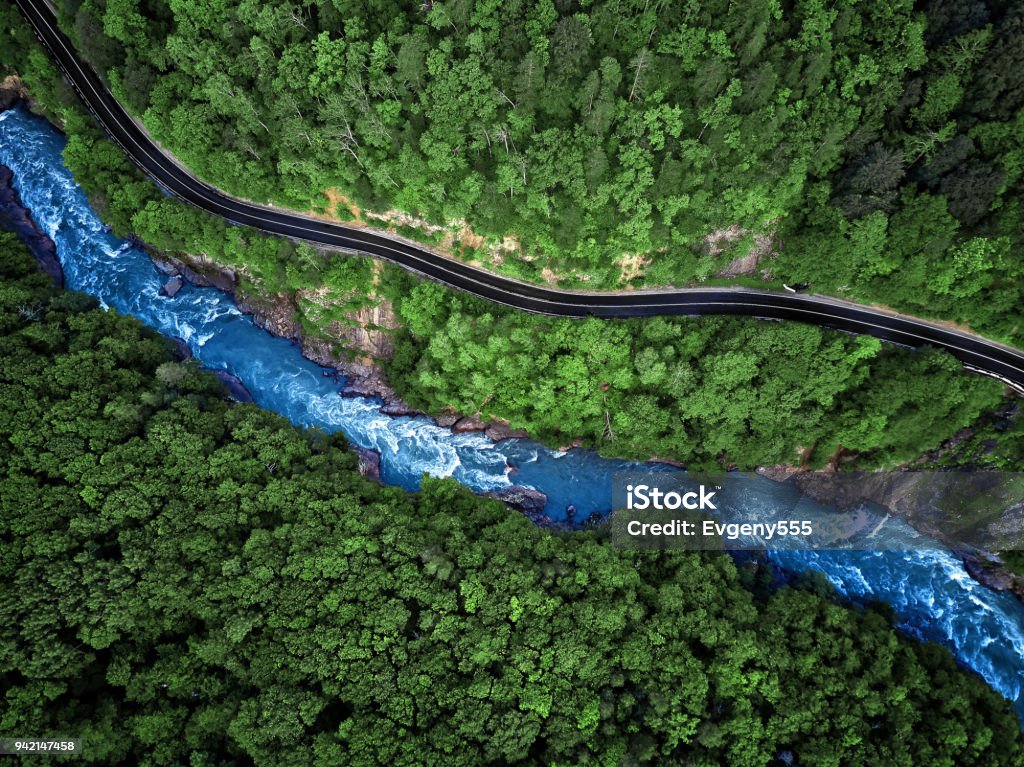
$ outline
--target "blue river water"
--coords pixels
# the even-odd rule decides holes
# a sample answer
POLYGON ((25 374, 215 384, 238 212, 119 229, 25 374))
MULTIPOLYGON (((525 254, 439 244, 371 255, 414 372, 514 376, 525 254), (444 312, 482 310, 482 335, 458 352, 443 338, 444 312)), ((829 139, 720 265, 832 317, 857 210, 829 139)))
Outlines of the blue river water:
MULTIPOLYGON (((108 233, 61 160, 64 138, 46 122, 18 108, 0 114, 0 162, 13 169, 15 185, 38 226, 55 241, 68 287, 94 295, 102 305, 136 317, 162 333, 183 339, 205 367, 230 371, 242 380, 258 405, 284 415, 296 424, 343 432, 352 443, 380 451, 383 481, 414 491, 424 473, 453 478, 478 492, 502 490, 514 483, 539 489, 548 496, 547 514, 564 520, 567 506, 575 506, 578 520, 610 511, 612 473, 625 470, 676 471, 661 464, 641 465, 606 459, 586 450, 556 451, 526 439, 494 443, 480 434, 454 434, 424 417, 389 417, 380 413, 377 399, 339 397, 339 383, 323 375, 323 368, 303 358, 295 346, 260 329, 219 290, 186 285, 173 299, 158 294, 166 278, 155 269, 145 252, 108 233)), ((920 536, 901 521, 891 519, 880 532, 891 549, 905 541, 919 550, 857 551, 773 551, 770 557, 789 571, 819 569, 840 592, 858 601, 880 600, 894 607, 900 628, 913 636, 946 644, 959 660, 1012 701, 1024 722, 1024 606, 1010 595, 996 593, 973 581, 957 558, 939 547, 921 551, 920 536)), ((742 505, 731 518, 791 511, 794 491, 762 478, 745 476, 733 496, 742 505)), ((828 508, 802 505, 801 514, 828 513, 828 508)))

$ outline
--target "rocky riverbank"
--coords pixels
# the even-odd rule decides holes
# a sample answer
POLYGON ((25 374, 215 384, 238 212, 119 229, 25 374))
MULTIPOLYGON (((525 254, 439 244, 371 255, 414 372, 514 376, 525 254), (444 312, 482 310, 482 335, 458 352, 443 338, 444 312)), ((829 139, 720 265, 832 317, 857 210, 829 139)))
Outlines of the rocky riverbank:
MULTIPOLYGON (((179 277, 199 286, 212 286, 232 294, 239 309, 251 315, 258 326, 275 335, 291 339, 308 359, 333 371, 339 380, 343 375, 346 381, 339 391, 340 396, 378 397, 382 400, 381 412, 394 417, 426 415, 405 403, 385 380, 382 370, 375 362, 376 355, 390 350, 364 330, 346 333, 339 327, 333 339, 311 337, 303 333, 295 296, 290 294, 254 295, 242 288, 239 274, 206 259, 188 256, 180 258, 156 253, 154 260, 158 268, 172 278, 179 277)), ((1019 579, 1003 567, 995 555, 979 550, 970 553, 958 551, 971 575, 985 585, 998 590, 1011 590, 1020 597, 1024 591, 1019 579)), ((835 466, 826 471, 808 471, 789 466, 759 468, 759 473, 780 482, 794 478, 802 492, 824 501, 834 488, 826 490, 836 475, 835 466)), ((478 417, 446 411, 433 418, 437 424, 456 433, 479 432, 495 441, 528 435, 505 424, 484 421, 478 417)), ((537 491, 514 485, 492 496, 521 511, 541 526, 570 529, 574 522, 556 523, 543 513, 546 498, 537 491)), ((914 518, 896 504, 891 510, 905 518, 923 532, 942 538, 941 530, 927 520, 914 518)), ((360 453, 360 470, 366 476, 379 480, 379 456, 360 453)), ((378 314, 374 318, 377 326, 394 321, 393 317, 382 317, 378 314)), ((679 465, 670 459, 657 459, 679 465)))
POLYGON ((340 336, 334 339, 314 338, 302 332, 294 296, 288 293, 257 295, 243 288, 240 274, 234 269, 220 265, 203 257, 178 254, 172 255, 147 248, 157 269, 169 277, 165 290, 169 290, 173 280, 181 279, 199 287, 214 287, 232 296, 239 310, 250 315, 257 326, 276 336, 286 338, 297 344, 306 358, 345 377, 347 382, 342 394, 352 396, 378 396, 384 401, 384 406, 412 414, 415 410, 407 406, 387 384, 377 367, 350 358, 339 352, 351 339, 340 336))
POLYGON ((273 335, 289 339, 299 346, 304 357, 343 376, 347 381, 339 393, 343 396, 381 398, 381 412, 390 416, 430 416, 437 424, 456 433, 480 432, 494 441, 529 437, 525 431, 514 429, 504 422, 486 420, 449 411, 434 417, 408 405, 387 382, 377 360, 389 358, 393 350, 388 333, 380 328, 397 328, 397 320, 389 307, 373 306, 352 312, 352 325, 334 324, 330 329, 332 337, 316 337, 303 332, 295 295, 290 293, 258 295, 244 289, 239 273, 202 257, 156 253, 149 249, 156 267, 170 278, 165 290, 176 290, 170 285, 177 277, 197 286, 214 287, 232 295, 238 309, 253 317, 255 324, 273 335))
POLYGON ((41 270, 50 276, 55 286, 62 287, 64 282, 63 273, 53 240, 40 230, 31 216, 31 212, 24 206, 13 184, 13 172, 6 166, 0 164, 0 229, 14 232, 26 245, 35 258, 41 270))
POLYGON ((902 518, 915 529, 947 545, 963 562, 967 571, 975 580, 996 591, 1008 591, 1024 601, 1024 577, 1009 570, 998 555, 979 546, 965 544, 964 539, 990 540, 999 535, 1020 539, 1020 504, 1013 505, 1014 486, 1009 482, 1000 488, 999 475, 986 472, 972 472, 966 475, 950 472, 899 470, 888 472, 838 472, 833 467, 812 471, 789 466, 773 466, 758 469, 758 473, 773 481, 790 484, 814 501, 853 512, 867 502, 883 507, 892 515, 902 518), (978 519, 979 511, 970 501, 989 495, 998 503, 1002 498, 1009 506, 996 520, 978 519))
POLYGON ((1020 600, 1024 601, 1024 576, 1013 572, 1008 569, 999 557, 983 551, 965 551, 961 550, 956 552, 963 562, 968 572, 975 580, 996 591, 1008 591, 1014 594, 1020 600))
POLYGON ((22 101, 30 105, 31 99, 30 95, 20 78, 16 75, 8 75, 0 80, 0 113, 12 108, 22 101))
MULTIPOLYGON (((381 412, 392 417, 427 415, 406 404, 387 383, 380 368, 372 360, 386 348, 367 331, 338 335, 334 341, 305 335, 297 319, 298 311, 294 296, 284 293, 262 296, 254 295, 241 288, 240 275, 235 271, 203 258, 149 252, 156 268, 170 278, 161 292, 173 296, 181 288, 177 281, 183 280, 200 287, 213 287, 230 294, 241 311, 252 316, 254 323, 271 334, 289 339, 298 345, 306 358, 333 371, 336 378, 346 378, 339 396, 376 397, 382 400, 381 412), (362 353, 362 360, 338 353, 338 346, 362 353)), ((571 529, 572 519, 562 523, 553 521, 544 511, 547 501, 545 493, 524 486, 513 485, 500 491, 484 494, 517 509, 539 526, 555 529, 571 529)), ((478 432, 497 442, 505 439, 529 437, 525 431, 512 429, 504 422, 491 422, 449 411, 432 418, 438 425, 457 434, 478 432)), ((380 453, 371 449, 354 447, 358 460, 358 471, 364 476, 375 481, 381 481, 380 453)), ((233 399, 243 402, 252 401, 240 380, 220 371, 233 399)), ((377 323, 394 321, 376 314, 373 318, 377 323)))

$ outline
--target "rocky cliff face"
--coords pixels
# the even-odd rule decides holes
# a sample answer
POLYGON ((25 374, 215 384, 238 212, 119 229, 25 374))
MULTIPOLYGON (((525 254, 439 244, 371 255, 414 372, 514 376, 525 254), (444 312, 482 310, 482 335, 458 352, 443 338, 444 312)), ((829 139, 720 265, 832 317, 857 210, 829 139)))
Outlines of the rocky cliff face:
MULTIPOLYGON (((333 321, 319 326, 321 338, 316 339, 310 338, 307 343, 326 347, 333 346, 342 348, 350 358, 349 363, 368 368, 375 367, 381 360, 390 360, 394 351, 393 331, 398 328, 398 322, 391 301, 378 297, 371 297, 372 304, 347 313, 345 321, 333 321)), ((295 293, 292 303, 293 317, 299 317, 304 306, 322 307, 330 299, 325 290, 300 290, 295 293)))
POLYGON ((392 331, 398 328, 397 318, 391 300, 382 299, 374 305, 357 310, 351 316, 355 324, 341 331, 348 342, 350 348, 360 350, 371 360, 390 360, 394 352, 394 341, 392 331))
POLYGON ((26 245, 35 258, 41 270, 50 276, 56 286, 63 286, 63 273, 53 240, 40 230, 32 218, 29 210, 25 208, 16 189, 13 185, 13 172, 6 166, 0 164, 0 230, 14 232, 26 245))
MULTIPOLYGON (((252 316, 256 325, 276 336, 290 339, 300 347, 304 356, 322 366, 336 370, 348 379, 341 396, 378 396, 385 402, 380 411, 391 416, 421 415, 419 411, 405 403, 384 378, 380 362, 391 358, 394 352, 393 331, 400 326, 391 301, 379 297, 370 305, 347 313, 345 320, 317 324, 318 334, 305 333, 302 322, 302 306, 329 306, 329 293, 324 289, 314 288, 282 293, 257 294, 244 289, 240 274, 203 256, 156 254, 152 257, 158 269, 171 276, 179 276, 195 285, 216 287, 233 295, 237 308, 252 316)), ((436 423, 457 433, 480 432, 493 441, 528 437, 528 433, 501 420, 485 421, 477 414, 468 416, 448 411, 435 417, 436 423)))
POLYGON ((9 75, 0 80, 0 111, 4 111, 11 108, 19 101, 29 101, 30 96, 22 81, 15 75, 9 75))
POLYGON ((995 591, 1009 591, 1024 602, 1024 576, 1010 571, 999 557, 986 552, 978 551, 957 551, 963 561, 968 572, 976 580, 995 591))
POLYGON ((300 346, 304 356, 322 366, 334 369, 349 379, 346 393, 353 395, 380 396, 390 406, 410 413, 417 412, 404 404, 383 378, 378 362, 390 359, 394 349, 391 331, 399 325, 390 301, 381 298, 374 304, 348 313, 346 322, 333 321, 319 328, 318 335, 303 332, 300 305, 317 304, 326 300, 324 291, 313 289, 279 293, 259 294, 243 289, 241 275, 236 270, 222 266, 201 255, 159 253, 152 256, 157 268, 168 275, 180 276, 195 285, 215 287, 232 294, 239 309, 252 316, 256 325, 276 336, 290 339, 300 346))

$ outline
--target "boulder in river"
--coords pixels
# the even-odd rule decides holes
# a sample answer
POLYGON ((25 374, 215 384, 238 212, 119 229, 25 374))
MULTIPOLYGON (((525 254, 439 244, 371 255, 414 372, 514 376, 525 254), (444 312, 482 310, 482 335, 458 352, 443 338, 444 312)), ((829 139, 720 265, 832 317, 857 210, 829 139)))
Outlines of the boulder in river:
POLYGON ((21 101, 24 101, 28 107, 31 107, 31 97, 27 88, 17 75, 12 74, 0 79, 0 113, 14 107, 21 101))
POLYGON ((170 279, 163 285, 159 291, 160 295, 170 298, 174 298, 184 285, 184 281, 182 277, 176 276, 170 279))
POLYGON ((361 475, 369 479, 380 482, 381 480, 380 468, 381 458, 379 451, 369 448, 365 448, 357 446, 353 446, 354 451, 358 457, 358 470, 361 475))
MULTIPOLYGON (((218 265, 204 258, 196 257, 191 257, 189 262, 168 254, 151 254, 152 260, 156 268, 162 273, 173 276, 180 276, 189 283, 201 287, 214 287, 226 293, 234 295, 236 290, 238 281, 236 272, 232 269, 218 265)), ((132 243, 144 248, 144 243, 133 237, 129 237, 132 243)), ((238 307, 244 311, 243 306, 238 307)))
POLYGON ((379 408, 379 412, 385 415, 393 417, 412 416, 420 415, 420 412, 400 401, 392 401, 379 408))
POLYGON ((215 370, 214 374, 225 386, 231 399, 240 403, 253 403, 254 401, 251 395, 238 377, 224 370, 215 370))
POLYGON ((495 498, 520 511, 535 523, 542 526, 550 526, 554 523, 544 512, 547 502, 547 496, 539 490, 519 485, 512 485, 499 491, 483 494, 487 497, 495 498))

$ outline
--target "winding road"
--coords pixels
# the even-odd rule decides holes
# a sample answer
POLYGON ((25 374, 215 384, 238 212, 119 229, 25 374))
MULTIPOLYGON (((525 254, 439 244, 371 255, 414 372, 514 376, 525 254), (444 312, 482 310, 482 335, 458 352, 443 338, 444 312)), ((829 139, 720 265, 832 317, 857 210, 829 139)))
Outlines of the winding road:
POLYGON ((60 69, 105 130, 143 172, 170 193, 199 208, 236 224, 324 246, 372 255, 449 286, 524 311, 570 317, 624 318, 663 315, 738 315, 775 320, 793 320, 874 337, 910 347, 929 345, 947 350, 969 370, 998 378, 1024 397, 1024 352, 944 325, 820 295, 779 293, 736 287, 719 287, 611 292, 567 291, 529 284, 461 263, 387 234, 352 227, 234 198, 196 178, 158 145, 109 92, 91 67, 80 60, 66 36, 58 29, 54 13, 45 0, 16 0, 17 4, 60 69))

